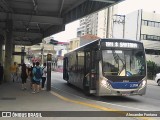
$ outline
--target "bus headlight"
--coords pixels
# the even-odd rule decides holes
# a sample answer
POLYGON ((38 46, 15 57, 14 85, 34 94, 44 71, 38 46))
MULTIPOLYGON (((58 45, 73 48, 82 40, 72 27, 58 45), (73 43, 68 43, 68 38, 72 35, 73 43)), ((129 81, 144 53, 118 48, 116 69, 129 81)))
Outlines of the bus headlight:
POLYGON ((107 87, 111 85, 106 81, 108 80, 103 79, 101 82, 102 85, 107 87))
POLYGON ((105 80, 103 80, 101 81, 102 85, 107 85, 107 81, 105 80))

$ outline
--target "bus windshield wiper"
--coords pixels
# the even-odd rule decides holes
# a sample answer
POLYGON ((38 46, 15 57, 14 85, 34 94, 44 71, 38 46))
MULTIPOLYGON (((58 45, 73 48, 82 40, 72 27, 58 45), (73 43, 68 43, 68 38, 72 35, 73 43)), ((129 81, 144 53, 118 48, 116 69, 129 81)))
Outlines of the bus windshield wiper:
POLYGON ((123 65, 121 71, 120 69, 119 74, 123 71, 126 65, 124 60, 115 52, 115 51, 114 49, 112 53, 114 58, 117 64, 119 59, 121 61, 123 65))

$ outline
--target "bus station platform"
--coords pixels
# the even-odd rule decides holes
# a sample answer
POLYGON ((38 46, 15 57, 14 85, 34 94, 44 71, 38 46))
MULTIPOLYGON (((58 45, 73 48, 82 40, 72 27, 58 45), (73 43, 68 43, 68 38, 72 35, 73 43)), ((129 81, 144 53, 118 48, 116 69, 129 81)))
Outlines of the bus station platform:
MULTIPOLYGON (((19 111, 23 110, 30 111, 39 111, 43 110, 52 111, 55 109, 55 104, 59 103, 60 99, 53 95, 48 91, 44 90, 42 90, 38 93, 33 94, 29 84, 29 81, 27 85, 27 90, 22 90, 21 87, 21 82, 13 82, 9 81, 0 85, 0 111, 4 110, 5 111, 19 111)), ((157 85, 155 81, 153 80, 148 80, 148 85, 157 85)), ((59 107, 63 106, 62 102, 59 107)))
POLYGON ((59 105, 60 109, 62 105, 63 106, 64 106, 63 103, 58 104, 60 100, 56 97, 54 96, 49 92, 45 90, 42 90, 38 93, 32 93, 32 89, 30 87, 29 82, 28 82, 26 90, 22 90, 21 87, 21 82, 14 82, 9 81, 9 82, 4 83, 0 85, 0 111, 35 111, 51 111, 55 110, 56 106, 55 108, 56 105, 59 105))
MULTIPOLYGON (((73 104, 65 101, 60 100, 60 99, 52 94, 51 93, 51 92, 44 90, 42 92, 42 90, 38 93, 33 94, 28 81, 27 90, 22 90, 21 87, 21 82, 13 82, 9 81, 0 85, 0 120, 2 116, 1 113, 4 111, 65 111, 70 110, 70 107, 65 107, 68 106, 72 106, 71 109, 74 105, 74 109, 71 110, 75 111, 74 110, 76 111, 77 107, 78 106, 73 104)), ((157 85, 154 80, 148 80, 148 85, 157 85)), ((81 109, 79 106, 78 108, 81 109)), ((91 109, 93 108, 88 108, 91 109)), ((14 119, 16 120, 16 118, 14 119)))

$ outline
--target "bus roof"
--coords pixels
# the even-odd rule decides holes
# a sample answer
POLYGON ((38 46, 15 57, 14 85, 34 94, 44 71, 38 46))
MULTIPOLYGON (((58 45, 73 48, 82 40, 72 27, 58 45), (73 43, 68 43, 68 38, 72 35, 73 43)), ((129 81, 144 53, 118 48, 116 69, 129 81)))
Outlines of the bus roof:
POLYGON ((110 38, 105 38, 101 39, 97 39, 93 41, 83 45, 65 54, 69 54, 75 51, 77 51, 81 49, 84 49, 90 46, 91 44, 91 46, 95 44, 98 44, 100 42, 107 42, 108 40, 111 41, 119 41, 117 40, 128 42, 139 43, 143 43, 141 42, 136 40, 128 39, 124 39, 110 38))
POLYGON ((133 42, 137 43, 141 43, 143 42, 131 39, 123 39, 111 38, 106 38, 104 39, 99 39, 102 41, 112 40, 115 41, 113 40, 117 41, 119 40, 122 41, 133 42))

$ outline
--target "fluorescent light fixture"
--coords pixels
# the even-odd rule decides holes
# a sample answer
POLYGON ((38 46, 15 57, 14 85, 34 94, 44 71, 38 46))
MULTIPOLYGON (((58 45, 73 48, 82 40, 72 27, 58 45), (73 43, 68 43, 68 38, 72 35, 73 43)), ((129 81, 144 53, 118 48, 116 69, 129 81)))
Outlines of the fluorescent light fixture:
POLYGON ((111 0, 89 0, 92 1, 102 2, 111 3, 115 3, 115 1, 111 0))

